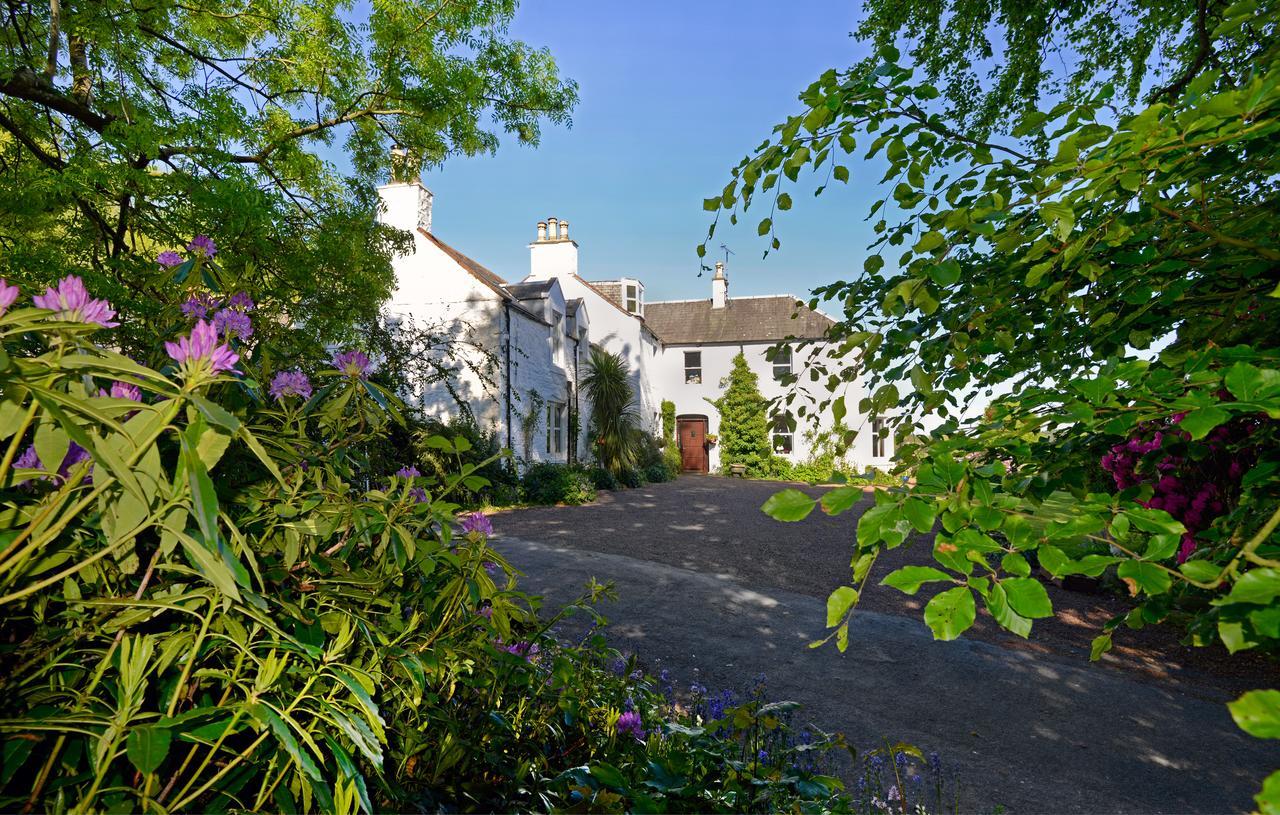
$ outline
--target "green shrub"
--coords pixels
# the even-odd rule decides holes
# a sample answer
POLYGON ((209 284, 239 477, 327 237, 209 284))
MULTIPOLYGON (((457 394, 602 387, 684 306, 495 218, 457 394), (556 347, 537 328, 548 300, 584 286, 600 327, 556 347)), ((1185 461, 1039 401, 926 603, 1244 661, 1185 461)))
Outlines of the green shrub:
POLYGON ((549 505, 564 503, 574 505, 589 503, 596 499, 596 489, 590 475, 584 471, 561 464, 549 462, 538 462, 529 466, 523 476, 521 484, 525 500, 531 503, 549 505))
POLYGON ((646 482, 653 483, 664 483, 673 479, 664 461, 650 464, 643 472, 643 477, 646 482))
POLYGON ((612 491, 620 488, 619 482, 616 476, 608 470, 602 467, 597 466, 590 469, 588 473, 596 490, 608 490, 612 491))
POLYGON ((509 455, 505 456, 495 431, 481 429, 473 419, 458 417, 445 422, 432 419, 420 422, 414 429, 412 447, 418 466, 426 473, 440 477, 461 467, 472 467, 474 474, 483 478, 488 483, 470 482, 470 487, 464 482, 454 499, 468 508, 487 504, 498 506, 513 503, 518 499, 518 483, 509 455), (456 446, 457 455, 440 447, 440 439, 448 440, 456 446))
POLYGON ((618 481, 623 487, 630 488, 638 488, 644 485, 646 481, 642 472, 636 469, 629 468, 621 471, 618 475, 618 481))
POLYGON ((681 453, 676 436, 676 411, 674 403, 668 400, 664 400, 661 405, 662 431, 662 457, 668 480, 675 480, 683 470, 683 465, 681 453))
POLYGON ((712 402, 720 414, 718 442, 722 467, 732 464, 744 464, 747 468, 747 475, 754 478, 769 477, 773 455, 768 431, 767 414, 767 402, 759 391, 757 374, 751 371, 742 353, 734 357, 730 373, 726 380, 724 395, 712 402))

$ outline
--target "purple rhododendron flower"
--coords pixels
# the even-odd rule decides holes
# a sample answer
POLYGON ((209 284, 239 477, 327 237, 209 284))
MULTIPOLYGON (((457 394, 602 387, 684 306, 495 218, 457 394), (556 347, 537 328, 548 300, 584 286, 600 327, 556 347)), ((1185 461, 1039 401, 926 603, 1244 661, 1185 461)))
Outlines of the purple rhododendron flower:
POLYGON ((617 722, 617 730, 620 735, 632 735, 638 740, 643 740, 645 737, 640 714, 634 711, 629 711, 621 714, 617 722))
POLYGON ((75 442, 71 442, 67 453, 58 471, 58 475, 61 480, 66 480, 70 475, 71 470, 82 462, 90 458, 89 453, 82 447, 75 442))
POLYGON ((428 500, 428 496, 424 488, 420 487, 415 487, 410 489, 409 494, 414 500, 417 503, 426 503, 428 500))
POLYGON ((180 308, 185 316, 198 320, 207 319, 210 311, 218 307, 218 301, 206 294, 198 294, 189 298, 180 308))
POLYGON ((20 293, 18 286, 9 285, 4 278, 0 278, 0 315, 3 315, 8 309, 17 299, 20 293))
POLYGON ((241 291, 232 295, 227 302, 227 307, 247 313, 255 308, 255 304, 246 292, 241 291))
POLYGON ((178 342, 165 342, 166 351, 173 360, 179 363, 188 374, 206 370, 212 373, 232 371, 239 357, 228 345, 218 345, 218 332, 212 323, 202 320, 197 322, 190 335, 181 337, 178 342))
POLYGON ((334 367, 347 376, 365 378, 371 365, 369 358, 363 352, 356 350, 349 350, 334 357, 332 363, 334 367))
POLYGON ((404 478, 413 478, 421 476, 421 473, 415 466, 401 467, 395 474, 397 477, 404 478))
POLYGON ((476 512, 463 517, 461 524, 461 528, 464 533, 476 532, 488 536, 493 534, 493 528, 490 519, 482 513, 476 512))
POLYGON ((493 609, 492 605, 486 605, 476 610, 476 614, 487 619, 492 619, 493 609))
POLYGON ((120 381, 114 381, 109 391, 100 388, 97 396, 131 400, 137 402, 141 402, 141 392, 139 386, 134 384, 120 381))
POLYGON ((500 571, 500 567, 497 563, 490 561, 483 561, 482 566, 489 575, 493 575, 500 571))
POLYGON ((218 311, 214 316, 214 324, 219 333, 226 338, 237 337, 241 340, 245 340, 252 336, 253 331, 251 319, 243 312, 229 308, 218 311))
POLYGON ((54 318, 65 321, 99 325, 106 328, 117 327, 119 323, 111 320, 117 314, 106 300, 91 298, 86 290, 80 277, 69 275, 61 280, 56 288, 48 287, 44 295, 38 295, 33 298, 35 306, 55 311, 54 318))
POLYGON ((276 374, 269 388, 270 395, 278 401, 283 401, 285 397, 297 396, 308 400, 312 394, 312 387, 307 376, 299 370, 293 371, 282 371, 276 374))
POLYGON ((498 643, 500 650, 514 655, 523 657, 526 661, 532 662, 533 658, 539 654, 540 650, 538 645, 531 643, 522 641, 506 646, 502 646, 500 642, 498 643))
POLYGON ((207 258, 213 257, 217 251, 216 245, 212 239, 206 235, 197 235, 187 246, 188 251, 201 253, 207 258))
POLYGON ((34 445, 29 445, 23 453, 18 457, 14 463, 14 467, 20 469, 43 469, 43 465, 35 448, 34 445))
POLYGON ((161 253, 157 256, 156 261, 159 265, 170 269, 180 265, 185 261, 176 251, 168 250, 161 253))

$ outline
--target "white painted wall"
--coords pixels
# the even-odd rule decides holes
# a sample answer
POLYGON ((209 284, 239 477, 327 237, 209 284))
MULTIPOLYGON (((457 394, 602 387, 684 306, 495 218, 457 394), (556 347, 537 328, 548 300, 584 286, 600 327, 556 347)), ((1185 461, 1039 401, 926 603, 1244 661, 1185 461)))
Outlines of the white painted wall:
MULTIPOLYGON (((521 417, 529 413, 535 390, 545 402, 529 433, 530 460, 566 461, 568 449, 567 437, 559 453, 548 449, 545 401, 567 405, 567 384, 571 381, 573 341, 567 334, 566 301, 560 286, 553 287, 545 301, 532 304, 533 315, 516 305, 505 308, 503 295, 470 273, 420 230, 430 224, 432 197, 420 183, 388 184, 379 189, 383 207, 379 220, 413 234, 413 250, 392 259, 397 285, 385 309, 388 318, 410 319, 419 328, 436 327, 474 349, 462 353, 488 376, 479 375, 466 366, 460 367, 453 388, 467 401, 480 426, 496 431, 501 444, 507 445, 505 334, 506 313, 510 313, 512 337, 511 373, 512 413, 511 441, 517 456, 522 456, 526 447, 521 417), (562 342, 552 342, 553 322, 562 342)), ((446 421, 460 413, 446 387, 436 383, 404 396, 417 402, 428 416, 446 421)))
MULTIPOLYGON (((739 352, 743 353, 751 370, 757 374, 761 394, 768 400, 780 400, 792 389, 774 378, 772 363, 766 359, 765 352, 773 342, 700 345, 667 345, 657 361, 653 386, 658 393, 675 404, 677 416, 702 415, 708 418, 708 433, 719 435, 719 413, 708 400, 718 399, 724 392, 722 382, 730 373, 733 359, 739 352), (685 383, 685 351, 701 351, 702 379, 700 383, 685 383)), ((857 413, 857 404, 864 395, 860 383, 854 383, 844 392, 849 413, 844 424, 859 432, 846 457, 846 463, 855 470, 863 473, 869 466, 885 471, 892 467, 893 443, 891 438, 885 443, 885 456, 873 456, 870 418, 857 413)), ((813 412, 816 402, 801 395, 791 404, 792 415, 797 419, 791 455, 783 456, 796 463, 807 461, 813 452, 806 434, 829 429, 834 426, 834 418, 828 410, 820 416, 813 412), (805 417, 796 416, 796 409, 807 402, 811 413, 805 417)), ((803 378, 807 360, 818 352, 814 346, 793 349, 792 372, 803 378)), ((710 467, 714 472, 720 465, 718 446, 710 448, 710 467)))
MULTIPOLYGON (((644 325, 641 319, 628 313, 578 276, 578 244, 570 240, 531 242, 531 270, 528 280, 557 279, 567 299, 583 299, 591 318, 591 342, 621 357, 628 363, 637 397, 637 409, 647 433, 660 434, 660 399, 654 390, 652 368, 661 349, 655 337, 644 325)), ((584 407, 583 418, 585 425, 588 413, 584 407)), ((584 347, 583 359, 589 356, 584 347)))
MULTIPOLYGON (((533 315, 512 306, 512 445, 517 455, 536 461, 566 461, 569 453, 568 424, 569 383, 574 383, 574 353, 579 355, 579 370, 584 373, 591 342, 623 357, 630 366, 641 418, 648 433, 661 433, 660 406, 664 398, 675 402, 677 415, 700 415, 708 417, 708 433, 719 434, 719 414, 707 400, 719 397, 734 356, 741 350, 758 376, 761 392, 767 399, 781 399, 789 389, 773 378, 773 366, 764 356, 771 343, 662 346, 639 318, 626 312, 578 276, 578 243, 566 238, 532 242, 529 280, 554 280, 558 283, 543 301, 523 304, 533 315), (547 401, 566 405, 565 444, 559 453, 547 446, 547 401), (684 351, 697 350, 702 352, 702 382, 685 383, 684 351), (573 332, 581 330, 565 318, 568 300, 583 299, 585 335, 575 344, 573 332), (534 391, 544 400, 530 428, 527 449, 522 420, 534 405, 534 391), (553 330, 563 338, 558 345, 553 340, 553 330)), ((490 385, 468 371, 460 371, 457 386, 483 426, 493 428, 506 445, 505 365, 502 361, 505 338, 503 295, 476 278, 419 230, 430 226, 432 200, 429 192, 417 182, 382 186, 383 222, 413 233, 414 251, 393 260, 398 285, 387 307, 388 315, 412 318, 420 326, 437 325, 491 353, 500 362, 490 385)), ((871 419, 857 413, 857 403, 866 395, 859 381, 846 388, 847 425, 859 433, 845 460, 854 471, 892 468, 893 440, 887 440, 884 456, 872 456, 871 419)), ((802 463, 813 454, 805 433, 829 428, 835 423, 830 413, 798 419, 790 460, 802 463)), ((436 386, 417 395, 430 415, 447 418, 457 411, 445 389, 436 386)), ((586 434, 590 407, 584 395, 580 397, 579 459, 591 461, 591 441, 586 434)), ((803 378, 806 360, 817 351, 811 346, 793 352, 793 371, 803 378)), ((710 467, 719 468, 718 448, 711 447, 710 467)))

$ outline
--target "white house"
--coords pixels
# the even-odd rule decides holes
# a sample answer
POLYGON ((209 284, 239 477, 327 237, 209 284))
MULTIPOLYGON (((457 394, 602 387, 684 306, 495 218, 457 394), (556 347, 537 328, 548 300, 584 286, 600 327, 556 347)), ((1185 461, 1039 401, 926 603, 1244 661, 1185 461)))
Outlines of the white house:
MULTIPOLYGON (((685 470, 706 472, 719 467, 718 449, 711 440, 719 431, 719 416, 710 401, 719 397, 734 356, 741 352, 759 377, 761 393, 770 400, 788 392, 780 377, 801 370, 833 321, 789 295, 730 298, 724 266, 718 263, 709 299, 646 302, 641 280, 588 281, 579 272, 578 243, 569 236, 569 222, 553 218, 537 224, 536 238, 530 245, 530 273, 512 283, 443 242, 431 229, 432 194, 418 181, 381 186, 382 222, 413 233, 413 250, 393 260, 398 286, 387 308, 388 318, 442 330, 458 341, 465 359, 449 389, 440 383, 410 395, 431 415, 444 419, 461 413, 460 402, 523 460, 572 462, 588 448, 585 432, 589 407, 577 389, 592 343, 625 358, 632 372, 638 411, 647 432, 659 434, 661 403, 669 399, 676 407, 679 441, 685 470), (803 342, 771 361, 765 351, 787 338, 803 342)), ((862 431, 846 459, 854 468, 890 467, 893 441, 878 424, 855 415, 846 421, 862 431)), ((811 438, 832 426, 830 415, 811 424, 803 421, 793 432, 783 424, 773 427, 774 451, 798 463, 812 456, 811 438)), ((845 396, 851 410, 861 396, 856 383, 845 396)))

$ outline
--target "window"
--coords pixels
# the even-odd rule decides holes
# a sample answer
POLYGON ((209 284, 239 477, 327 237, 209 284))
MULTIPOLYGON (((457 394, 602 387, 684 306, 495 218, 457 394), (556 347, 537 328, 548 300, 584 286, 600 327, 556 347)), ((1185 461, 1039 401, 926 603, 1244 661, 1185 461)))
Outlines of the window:
POLYGON ((873 419, 872 424, 872 435, 871 439, 872 449, 871 453, 872 457, 881 458, 886 457, 886 443, 888 436, 887 427, 882 419, 873 419))
POLYGON ((564 431, 565 405, 550 402, 547 406, 547 438, 546 445, 547 453, 564 453, 564 431))
POLYGON ((553 363, 559 364, 562 351, 563 343, 563 336, 565 328, 563 316, 553 311, 553 317, 551 329, 552 341, 553 363))
POLYGON ((785 346, 776 352, 773 361, 773 376, 775 380, 781 380, 792 373, 792 351, 789 347, 785 346))
POLYGON ((641 291, 638 283, 624 283, 624 298, 625 308, 630 314, 640 315, 642 312, 642 302, 641 291))
POLYGON ((701 384, 702 380, 701 355, 701 351, 685 351, 684 356, 685 378, 685 384, 701 384))
POLYGON ((791 454, 793 450, 793 432, 785 418, 780 417, 774 420, 772 439, 772 444, 774 452, 778 454, 791 454))

